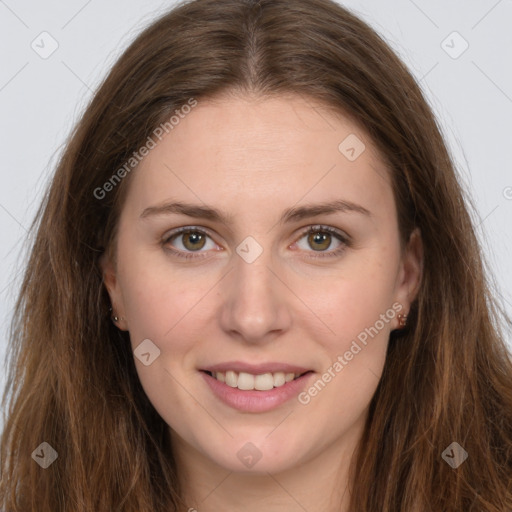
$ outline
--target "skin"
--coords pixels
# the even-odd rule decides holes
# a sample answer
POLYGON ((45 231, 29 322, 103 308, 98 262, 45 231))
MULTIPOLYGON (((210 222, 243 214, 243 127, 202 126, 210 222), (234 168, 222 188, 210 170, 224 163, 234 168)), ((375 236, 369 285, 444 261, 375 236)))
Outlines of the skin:
POLYGON ((369 404, 382 372, 390 331, 399 327, 398 318, 390 319, 309 403, 303 405, 295 398, 264 414, 241 412, 218 400, 206 384, 198 368, 235 359, 256 364, 275 361, 299 365, 314 370, 308 388, 350 348, 352 342, 398 302, 407 314, 421 281, 423 249, 417 230, 401 253, 396 210, 389 173, 365 132, 350 120, 312 101, 293 95, 268 99, 243 95, 203 100, 147 155, 133 175, 120 219, 115 264, 105 256, 101 266, 120 329, 129 331, 133 350, 145 339, 150 339, 162 352, 148 367, 135 358, 139 378, 150 401, 170 428, 173 450, 181 471, 187 505, 203 512, 218 510, 275 511, 320 510, 347 511, 348 466, 365 422, 369 404), (354 202, 370 210, 371 218, 355 212, 324 214, 284 224, 277 222, 284 209, 340 199, 354 202), (233 216, 227 223, 175 214, 141 216, 143 210, 172 200, 211 205, 233 216), (329 233, 325 243, 308 239, 305 229, 319 224, 337 229, 352 240, 347 246, 329 233), (339 143, 354 133, 367 147, 354 162, 338 150, 339 143), (235 250, 248 235, 254 238, 264 251, 249 264, 235 250), (209 236, 195 247, 183 234, 165 242, 173 229, 189 226, 200 228, 209 236), (248 441, 257 446, 263 457, 251 468, 244 467, 236 454, 248 441), (194 256, 188 260, 169 253, 169 248, 194 256), (328 254, 344 246, 342 254, 329 258, 328 254))

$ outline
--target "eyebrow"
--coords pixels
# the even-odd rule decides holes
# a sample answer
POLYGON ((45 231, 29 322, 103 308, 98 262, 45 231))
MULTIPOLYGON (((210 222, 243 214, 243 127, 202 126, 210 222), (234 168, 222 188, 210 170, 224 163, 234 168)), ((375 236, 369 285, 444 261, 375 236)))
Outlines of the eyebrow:
MULTIPOLYGON (((163 204, 149 207, 145 209, 140 216, 142 219, 154 216, 174 214, 180 214, 199 219, 205 219, 226 224, 232 223, 235 216, 227 214, 216 208, 206 205, 192 204, 184 202, 168 202, 163 204)), ((358 213, 368 217, 373 217, 372 213, 367 209, 362 206, 349 201, 341 200, 336 200, 329 202, 321 203, 289 208, 284 211, 279 221, 281 223, 288 223, 324 214, 332 214, 340 212, 347 213, 358 213)))

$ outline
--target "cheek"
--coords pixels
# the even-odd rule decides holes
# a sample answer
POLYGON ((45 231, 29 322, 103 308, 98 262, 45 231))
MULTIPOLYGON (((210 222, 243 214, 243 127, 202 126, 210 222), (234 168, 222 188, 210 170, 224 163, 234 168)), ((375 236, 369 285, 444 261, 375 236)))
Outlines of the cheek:
POLYGON ((326 364, 326 370, 337 361, 337 368, 331 368, 331 373, 336 374, 339 386, 343 382, 351 388, 356 386, 363 395, 372 392, 382 371, 385 360, 390 331, 394 327, 398 304, 394 306, 395 276, 393 255, 388 254, 387 258, 379 258, 379 251, 375 250, 373 257, 353 258, 342 273, 337 276, 333 275, 326 293, 316 292, 312 297, 312 308, 330 329, 326 336, 315 337, 328 355, 329 360, 326 364))
POLYGON ((187 279, 179 269, 174 268, 162 257, 156 258, 143 254, 133 254, 119 262, 119 275, 120 285, 123 291, 123 300, 126 318, 128 319, 130 334, 134 338, 151 336, 161 340, 168 337, 179 323, 183 321, 210 287, 205 276, 194 279, 187 279))
POLYGON ((175 417, 175 411, 179 410, 181 414, 193 411, 196 406, 180 383, 190 376, 185 368, 193 367, 189 362, 190 353, 203 330, 197 321, 197 303, 209 287, 198 286, 176 272, 170 274, 169 270, 157 265, 148 264, 146 259, 139 259, 133 256, 119 264, 119 277, 122 288, 125 313, 129 326, 129 333, 137 372, 141 385, 152 404, 161 416, 167 421, 175 417), (143 352, 137 348, 150 339, 149 351, 151 355, 150 364, 146 365, 136 355, 143 352), (158 354, 153 360, 153 353, 158 354))
POLYGON ((371 328, 377 321, 379 330, 390 330, 391 324, 390 320, 394 318, 395 312, 392 307, 394 299, 394 282, 389 278, 390 273, 386 274, 360 271, 354 270, 350 277, 346 276, 331 281, 330 288, 330 293, 318 294, 314 303, 320 317, 327 319, 325 323, 334 331, 334 337, 345 342, 355 338, 367 328, 371 328), (388 313, 383 326, 380 319, 388 313))
POLYGON ((327 322, 334 335, 316 337, 317 347, 322 346, 325 356, 322 372, 300 398, 301 403, 311 406, 310 411, 316 410, 315 414, 328 418, 325 429, 334 431, 347 428, 364 412, 377 388, 385 364, 389 335, 396 313, 392 306, 389 290, 384 291, 378 287, 374 281, 368 282, 368 286, 362 289, 360 280, 356 282, 342 284, 336 296, 331 296, 329 307, 331 322, 327 322))

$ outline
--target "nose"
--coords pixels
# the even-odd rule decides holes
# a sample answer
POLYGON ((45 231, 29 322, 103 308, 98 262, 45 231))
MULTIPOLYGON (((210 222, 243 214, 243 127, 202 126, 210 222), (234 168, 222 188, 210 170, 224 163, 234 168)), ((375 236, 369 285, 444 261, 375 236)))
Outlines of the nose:
POLYGON ((250 264, 236 253, 233 257, 233 268, 222 282, 221 294, 224 299, 221 306, 220 321, 222 329, 231 336, 235 336, 242 342, 252 344, 266 344, 290 328, 291 318, 289 303, 291 292, 273 267, 270 251, 264 250, 260 256, 250 264))

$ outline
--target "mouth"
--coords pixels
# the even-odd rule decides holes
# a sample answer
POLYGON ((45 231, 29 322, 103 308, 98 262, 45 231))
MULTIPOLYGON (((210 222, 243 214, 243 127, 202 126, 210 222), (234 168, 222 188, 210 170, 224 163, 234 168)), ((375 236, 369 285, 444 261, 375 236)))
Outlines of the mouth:
POLYGON ((314 376, 315 372, 301 368, 277 364, 260 367, 239 364, 230 366, 224 365, 215 368, 205 369, 199 371, 203 378, 207 387, 214 396, 226 405, 243 413, 262 413, 269 412, 291 401, 295 397, 303 390, 314 376), (237 366, 237 371, 228 369, 237 366), (248 373, 250 369, 253 373, 248 373))
POLYGON ((301 366, 281 361, 251 362, 240 360, 232 360, 197 368, 211 394, 225 404, 244 413, 265 413, 288 403, 302 391, 316 375, 314 370, 305 366, 301 366))
POLYGON ((238 372, 233 370, 223 371, 218 371, 200 370, 214 379, 232 388, 236 388, 243 391, 268 391, 276 388, 280 388, 291 382, 299 379, 307 374, 314 373, 310 370, 301 372, 269 372, 258 374, 254 374, 246 372, 238 372))

